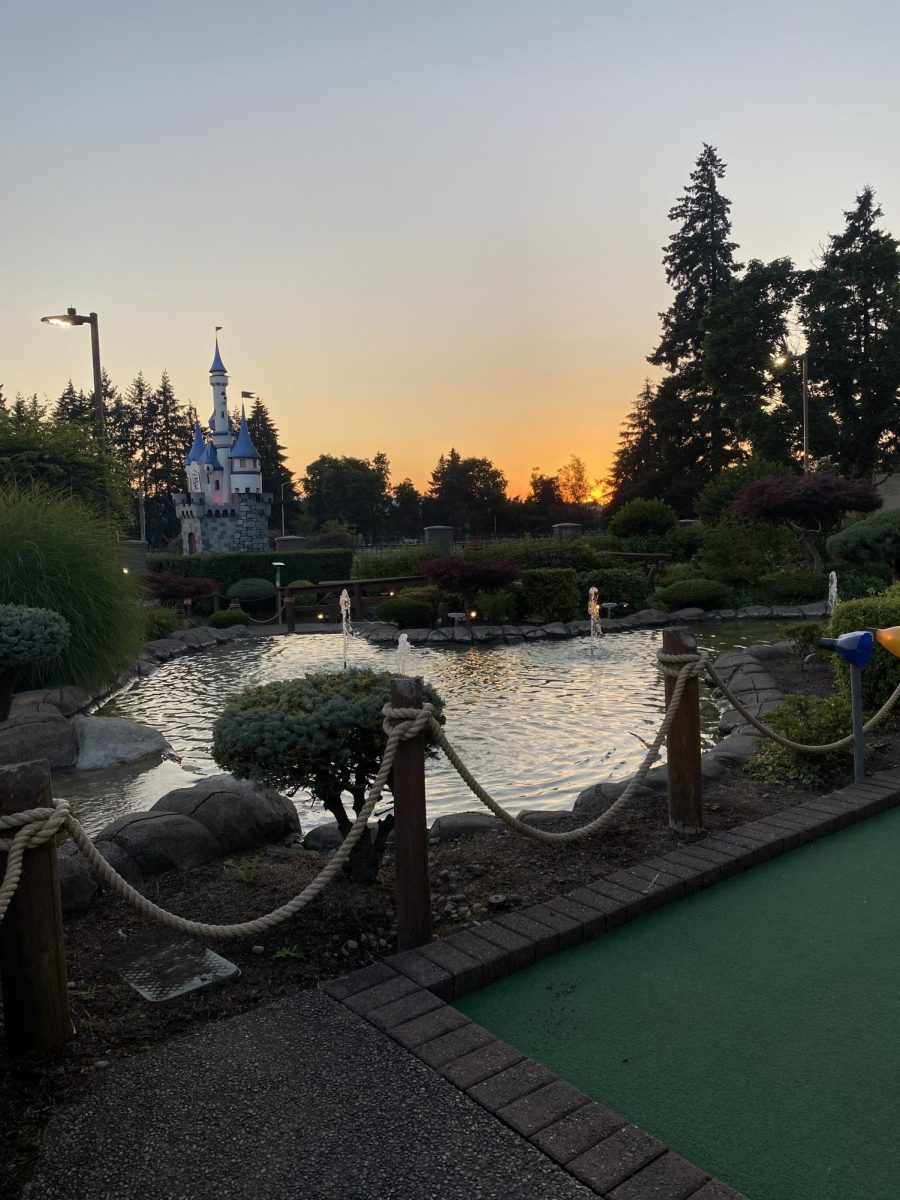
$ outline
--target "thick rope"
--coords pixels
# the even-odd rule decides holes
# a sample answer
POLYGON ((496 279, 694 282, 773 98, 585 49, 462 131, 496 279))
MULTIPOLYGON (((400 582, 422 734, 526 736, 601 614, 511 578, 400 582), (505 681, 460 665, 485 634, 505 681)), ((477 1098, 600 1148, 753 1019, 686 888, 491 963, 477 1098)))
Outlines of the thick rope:
POLYGON ((399 719, 386 705, 384 727, 388 736, 382 763, 353 826, 326 866, 303 890, 282 906, 253 920, 227 925, 219 925, 189 920, 168 912, 145 897, 123 879, 100 853, 64 801, 55 802, 54 807, 34 809, 0 818, 0 830, 19 829, 13 838, 0 836, 0 850, 8 852, 7 866, 0 889, 0 922, 19 883, 23 851, 47 841, 65 827, 101 879, 144 914, 182 933, 223 940, 263 934, 293 916, 318 896, 338 873, 359 840, 387 782, 399 742, 416 737, 432 718, 429 705, 419 710, 401 709, 399 719))
POLYGON ((692 659, 679 669, 671 698, 663 721, 638 770, 628 782, 622 793, 604 812, 584 826, 565 831, 550 831, 528 824, 515 817, 500 805, 475 779, 448 740, 441 726, 432 718, 429 724, 432 734, 454 768, 476 797, 497 817, 516 832, 537 841, 552 842, 568 842, 581 840, 591 836, 611 822, 613 818, 633 797, 642 784, 657 757, 678 709, 687 680, 701 673, 697 660, 692 659))
MULTIPOLYGON (((755 716, 729 688, 704 654, 699 652, 676 655, 671 655, 660 652, 658 658, 664 674, 675 675, 682 664, 696 662, 739 714, 766 737, 796 752, 811 754, 828 754, 851 746, 855 737, 852 733, 834 742, 817 745, 804 744, 789 739, 755 716)), ((885 703, 863 726, 863 732, 868 733, 887 717, 900 698, 900 684, 885 703)))

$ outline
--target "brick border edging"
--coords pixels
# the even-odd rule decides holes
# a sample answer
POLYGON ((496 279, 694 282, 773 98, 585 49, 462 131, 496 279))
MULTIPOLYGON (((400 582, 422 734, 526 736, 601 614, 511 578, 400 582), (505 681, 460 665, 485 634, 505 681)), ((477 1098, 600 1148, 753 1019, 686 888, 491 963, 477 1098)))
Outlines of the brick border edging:
POLYGON ((599 878, 568 893, 467 928, 421 948, 400 953, 325 985, 325 993, 399 1043, 606 1200, 746 1200, 740 1194, 673 1152, 657 1139, 597 1102, 465 1016, 446 1002, 548 956, 607 933, 644 912, 698 891, 803 844, 900 805, 900 771, 892 771, 689 844, 667 854, 599 878))

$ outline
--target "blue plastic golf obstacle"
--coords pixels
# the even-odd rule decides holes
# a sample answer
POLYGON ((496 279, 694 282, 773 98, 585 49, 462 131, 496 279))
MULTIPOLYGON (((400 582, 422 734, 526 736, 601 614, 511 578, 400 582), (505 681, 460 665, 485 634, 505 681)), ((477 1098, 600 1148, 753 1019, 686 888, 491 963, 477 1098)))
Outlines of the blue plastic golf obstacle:
POLYGON ((861 669, 867 666, 872 656, 875 644, 874 634, 868 630, 845 633, 836 638, 820 638, 820 645, 837 653, 852 667, 861 669))

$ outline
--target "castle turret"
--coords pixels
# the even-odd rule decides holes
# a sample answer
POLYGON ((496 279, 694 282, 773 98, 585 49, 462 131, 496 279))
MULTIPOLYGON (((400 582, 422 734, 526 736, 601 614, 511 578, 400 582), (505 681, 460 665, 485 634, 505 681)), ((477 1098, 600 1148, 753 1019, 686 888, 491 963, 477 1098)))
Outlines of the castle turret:
POLYGON ((262 494, 261 460, 260 455, 253 443, 249 433, 245 412, 242 405, 240 425, 238 435, 230 451, 230 467, 232 486, 234 493, 262 494))
POLYGON ((216 338, 214 359, 210 368, 210 385, 213 391, 213 411, 209 422, 211 442, 219 453, 219 459, 222 473, 219 477, 220 488, 216 498, 224 502, 231 499, 231 490, 229 453, 232 439, 232 429, 227 407, 227 385, 229 381, 216 338))

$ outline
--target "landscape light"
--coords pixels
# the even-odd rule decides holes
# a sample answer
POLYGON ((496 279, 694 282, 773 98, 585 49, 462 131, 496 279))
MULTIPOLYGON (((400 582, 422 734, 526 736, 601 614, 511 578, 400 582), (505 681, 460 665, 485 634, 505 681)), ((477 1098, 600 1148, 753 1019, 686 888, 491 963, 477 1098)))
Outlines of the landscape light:
POLYGON ((477 616, 477 611, 473 610, 469 612, 470 619, 475 619, 477 616))
POLYGON ((320 611, 317 615, 317 619, 320 620, 324 620, 324 616, 325 614, 321 612, 320 611))
POLYGON ((896 657, 900 657, 900 625, 882 629, 876 629, 872 631, 876 642, 896 657))

